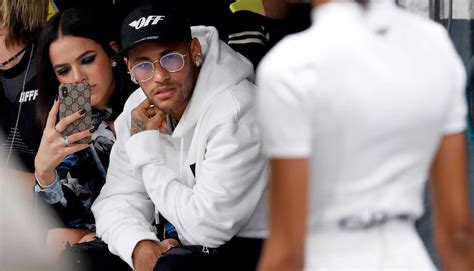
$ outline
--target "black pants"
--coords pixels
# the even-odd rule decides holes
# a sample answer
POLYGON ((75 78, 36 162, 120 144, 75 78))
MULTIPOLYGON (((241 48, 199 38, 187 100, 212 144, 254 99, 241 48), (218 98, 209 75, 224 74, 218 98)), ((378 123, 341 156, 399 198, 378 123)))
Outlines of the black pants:
MULTIPOLYGON (((251 271, 255 270, 257 265, 263 243, 263 239, 256 239, 235 237, 222 246, 215 249, 198 246, 178 246, 169 250, 160 257, 153 271, 203 270, 208 271, 234 270, 237 271, 251 271)), ((93 241, 72 246, 65 249, 61 257, 62 264, 65 264, 70 271, 101 271, 105 270, 124 271, 129 271, 132 269, 124 261, 109 251, 107 246, 100 238, 93 241)))

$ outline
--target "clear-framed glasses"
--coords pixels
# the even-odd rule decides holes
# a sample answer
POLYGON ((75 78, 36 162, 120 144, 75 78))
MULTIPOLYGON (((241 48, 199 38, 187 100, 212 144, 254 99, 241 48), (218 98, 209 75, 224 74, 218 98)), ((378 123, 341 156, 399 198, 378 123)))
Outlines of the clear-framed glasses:
POLYGON ((186 55, 181 54, 177 52, 173 52, 162 56, 159 60, 153 61, 144 61, 139 63, 135 65, 131 68, 130 72, 137 82, 144 82, 150 80, 154 76, 155 70, 155 64, 158 63, 167 71, 172 73, 178 72, 183 68, 185 63, 184 58, 186 55))

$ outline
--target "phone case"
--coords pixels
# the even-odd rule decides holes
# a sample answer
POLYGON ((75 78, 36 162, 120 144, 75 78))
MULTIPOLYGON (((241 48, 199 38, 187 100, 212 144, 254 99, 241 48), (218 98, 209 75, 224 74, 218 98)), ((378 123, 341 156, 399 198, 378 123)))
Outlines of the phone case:
MULTIPOLYGON (((87 110, 83 117, 68 125, 64 132, 62 134, 66 136, 92 128, 92 121, 90 99, 90 88, 89 84, 85 83, 71 83, 67 84, 61 84, 59 87, 60 107, 59 110, 59 118, 62 119, 83 109, 87 110)), ((76 143, 87 143, 90 141, 90 137, 86 138, 76 141, 76 143)))

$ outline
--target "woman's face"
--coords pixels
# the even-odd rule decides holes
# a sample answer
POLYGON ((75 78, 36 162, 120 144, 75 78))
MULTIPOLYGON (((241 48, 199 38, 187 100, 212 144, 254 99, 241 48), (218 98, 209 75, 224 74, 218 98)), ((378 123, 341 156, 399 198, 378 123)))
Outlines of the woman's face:
POLYGON ((51 43, 49 49, 49 53, 52 66, 57 78, 60 83, 72 83, 87 82, 91 87, 91 106, 97 109, 103 109, 107 107, 110 98, 115 88, 115 82, 112 67, 112 60, 105 52, 101 45, 90 39, 86 38, 71 36, 64 36, 51 43))

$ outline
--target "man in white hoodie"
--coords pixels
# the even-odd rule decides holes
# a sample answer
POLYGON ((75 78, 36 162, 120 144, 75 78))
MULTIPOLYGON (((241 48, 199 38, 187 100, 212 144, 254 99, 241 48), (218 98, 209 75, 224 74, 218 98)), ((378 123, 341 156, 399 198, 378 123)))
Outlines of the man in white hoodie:
MULTIPOLYGON (((261 244, 267 233, 265 192, 266 188, 265 161, 261 153, 260 136, 252 103, 255 90, 253 68, 250 62, 220 41, 215 28, 200 26, 191 28, 184 16, 171 8, 155 6, 142 6, 131 12, 122 24, 122 51, 118 53, 127 63, 132 80, 141 85, 129 98, 122 113, 115 122, 117 140, 112 150, 106 183, 92 208, 96 219, 97 235, 107 244, 110 251, 136 270, 197 270, 254 270, 259 257, 261 244), (177 242, 158 238, 154 224, 163 224, 163 217, 175 226, 181 244, 177 246, 177 242)), ((101 262, 101 268, 107 268, 107 263, 101 262)))

